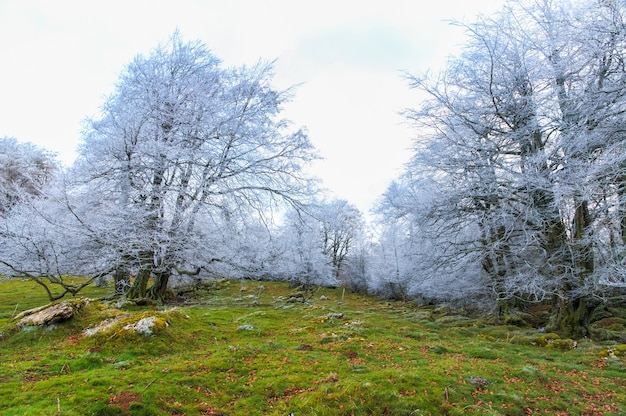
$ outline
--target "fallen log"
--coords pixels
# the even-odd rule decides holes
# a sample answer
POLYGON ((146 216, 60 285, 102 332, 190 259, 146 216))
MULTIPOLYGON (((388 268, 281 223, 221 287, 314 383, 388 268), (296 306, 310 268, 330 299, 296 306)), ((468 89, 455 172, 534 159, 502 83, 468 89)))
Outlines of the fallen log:
POLYGON ((43 326, 55 324, 72 318, 77 311, 85 304, 85 301, 67 301, 59 303, 46 305, 41 307, 34 308, 20 313, 13 319, 20 321, 15 325, 19 328, 26 326, 43 326))

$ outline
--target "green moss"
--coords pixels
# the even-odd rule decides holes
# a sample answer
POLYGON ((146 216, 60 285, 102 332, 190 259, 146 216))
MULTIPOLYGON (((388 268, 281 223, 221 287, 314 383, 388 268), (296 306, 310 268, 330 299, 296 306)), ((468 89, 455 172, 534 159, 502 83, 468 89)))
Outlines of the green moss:
POLYGON ((598 354, 601 357, 622 357, 626 356, 626 344, 621 344, 619 345, 611 346, 611 347, 600 350, 598 354))
MULTIPOLYGON (((62 415, 119 415, 122 409, 109 400, 115 395, 127 391, 141 393, 141 401, 130 404, 127 415, 214 414, 260 414, 339 415, 480 414, 524 415, 527 406, 536 414, 555 414, 566 410, 582 391, 594 397, 593 405, 612 409, 615 414, 626 413, 622 345, 610 345, 614 359, 599 359, 598 350, 610 348, 590 342, 564 353, 554 348, 561 338, 512 326, 487 325, 486 321, 454 318, 443 324, 416 318, 430 312, 407 304, 381 302, 377 299, 346 292, 342 300, 342 289, 323 289, 309 303, 290 305, 275 300, 292 292, 286 284, 247 282, 221 283, 201 296, 196 294, 197 305, 172 310, 150 307, 124 308, 93 302, 72 321, 53 329, 11 334, 2 342, 3 361, 0 367, 0 397, 12 397, 12 408, 2 415, 28 415, 57 414, 56 397, 60 399, 62 415), (153 335, 110 333, 87 337, 83 331, 111 318, 118 329, 154 316, 153 335), (477 390, 466 381, 475 374, 492 382, 486 390, 477 390), (248 293, 258 295, 256 304, 245 300, 248 293), (244 325, 252 325, 253 331, 237 330, 244 325), (539 348, 537 341, 541 337, 547 348, 539 348), (559 388, 558 400, 554 399, 554 389, 559 388)), ((580 413, 594 411, 586 402, 579 401, 580 413)), ((440 309, 441 314, 455 311, 440 309)))
POLYGON ((551 340, 546 344, 546 348, 549 348, 561 350, 569 350, 574 348, 578 345, 577 344, 574 340, 565 338, 567 339, 555 339, 551 340))
POLYGON ((511 314, 507 315, 502 318, 502 322, 506 325, 511 325, 522 328, 528 327, 532 325, 535 321, 535 317, 529 314, 519 313, 511 314))
POLYGON ((494 336, 487 334, 482 333, 477 335, 478 338, 484 340, 492 342, 497 340, 496 339, 494 336))
POLYGON ((609 328, 617 325, 623 327, 626 325, 626 319, 618 317, 607 317, 596 321, 591 325, 601 328, 609 328))
POLYGON ((91 410, 89 416, 121 416, 125 414, 120 407, 115 406, 107 404, 99 403, 91 410))
POLYGON ((431 346, 430 350, 435 353, 438 354, 444 354, 449 352, 449 350, 445 347, 441 345, 436 345, 432 347, 431 346))
POLYGON ((536 345, 544 347, 550 343, 554 342, 556 340, 560 339, 559 335, 555 333, 547 333, 534 338, 534 342, 536 345))
POLYGON ((498 358, 503 354, 493 349, 481 346, 476 346, 474 347, 465 349, 466 352, 470 357, 488 360, 494 360, 498 358))

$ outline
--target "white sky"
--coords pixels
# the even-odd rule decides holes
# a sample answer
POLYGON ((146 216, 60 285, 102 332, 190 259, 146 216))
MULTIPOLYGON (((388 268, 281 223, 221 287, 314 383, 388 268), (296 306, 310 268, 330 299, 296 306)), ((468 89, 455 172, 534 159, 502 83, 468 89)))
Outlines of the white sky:
POLYGON ((418 105, 417 96, 402 77, 403 70, 418 75, 428 69, 437 70, 462 39, 462 32, 445 21, 450 19, 471 21, 477 13, 489 14, 503 5, 503 0, 440 0, 434 1, 400 0, 371 1, 337 0, 298 1, 294 0, 107 0, 0 0, 0 137, 11 137, 31 142, 58 153, 63 162, 71 163, 80 139, 81 123, 87 117, 96 115, 122 69, 136 54, 148 52, 179 28, 184 40, 202 40, 227 67, 253 63, 260 59, 277 59, 275 83, 280 89, 299 83, 294 100, 286 107, 284 115, 297 125, 307 127, 311 140, 324 159, 315 165, 315 172, 334 196, 348 200, 366 214, 407 160, 412 133, 398 113, 404 108, 418 105))

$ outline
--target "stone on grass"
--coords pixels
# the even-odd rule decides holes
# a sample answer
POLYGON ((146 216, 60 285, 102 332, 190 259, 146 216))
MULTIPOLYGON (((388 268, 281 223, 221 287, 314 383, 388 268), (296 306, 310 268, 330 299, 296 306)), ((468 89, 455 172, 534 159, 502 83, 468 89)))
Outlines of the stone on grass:
POLYGON ((55 304, 47 305, 25 311, 17 315, 14 319, 20 321, 15 325, 19 328, 27 326, 44 326, 51 325, 68 320, 74 316, 75 312, 87 303, 84 299, 80 301, 67 301, 55 304))
MULTIPOLYGON (((126 325, 123 329, 133 331, 141 335, 146 336, 150 336, 154 334, 152 330, 155 326, 158 318, 155 316, 149 316, 144 318, 143 318, 138 321, 134 324, 130 324, 126 325)), ((167 323, 164 324, 167 326, 167 323)))
POLYGON ((482 377, 478 376, 469 376, 467 380, 470 384, 474 385, 476 388, 480 390, 488 386, 490 383, 488 380, 482 377))

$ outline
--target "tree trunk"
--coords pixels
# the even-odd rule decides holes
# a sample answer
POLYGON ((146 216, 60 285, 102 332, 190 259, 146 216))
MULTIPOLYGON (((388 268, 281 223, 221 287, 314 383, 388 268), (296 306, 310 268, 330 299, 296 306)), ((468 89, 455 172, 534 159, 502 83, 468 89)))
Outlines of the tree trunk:
MULTIPOLYGON (((626 176, 620 176, 618 184, 618 195, 619 207, 618 212, 620 224, 620 228, 622 243, 626 245, 626 176)), ((626 169, 623 166, 622 169, 626 169)))
POLYGON ((131 286, 130 279, 130 273, 129 269, 125 266, 119 266, 115 271, 113 276, 114 282, 114 296, 124 296, 127 292, 131 286))
POLYGON ((582 338, 590 335, 589 322, 589 318, 598 305, 585 298, 579 298, 571 300, 565 299, 560 300, 558 306, 558 310, 554 324, 550 329, 555 330, 565 336, 576 339, 582 338))
POLYGON ((594 271, 594 255, 591 242, 587 240, 588 230, 591 225, 591 220, 587 201, 576 197, 573 230, 573 234, 576 268, 576 272, 581 282, 584 282, 587 276, 591 275, 594 271))
POLYGON ((485 253, 482 260, 482 267, 491 279, 490 286, 494 296, 495 304, 493 311, 494 319, 499 324, 502 316, 506 314, 509 308, 509 295, 507 292, 505 283, 507 278, 515 273, 515 265, 511 260, 513 257, 506 236, 506 231, 505 227, 501 225, 497 226, 494 230, 481 224, 482 234, 482 242, 484 247, 485 253))
POLYGON ((169 280, 171 274, 169 271, 167 272, 156 273, 154 276, 154 282, 152 286, 148 289, 147 293, 147 297, 152 300, 161 301, 164 299, 169 280))
POLYGON ((138 299, 146 297, 146 290, 149 278, 151 273, 150 269, 142 267, 138 272, 136 277, 129 291, 128 290, 127 297, 130 299, 138 299))
POLYGON ((572 247, 574 254, 574 267, 572 281, 565 283, 562 292, 564 294, 558 302, 558 310, 553 328, 564 335, 573 338, 581 338, 590 335, 589 324, 589 318, 597 305, 585 297, 572 298, 571 293, 578 285, 584 285, 586 280, 594 271, 594 257, 592 245, 587 239, 588 233, 588 228, 591 224, 587 201, 576 196, 572 238, 572 247))

